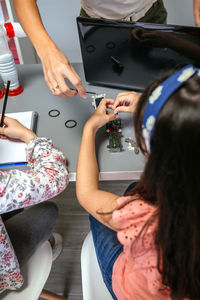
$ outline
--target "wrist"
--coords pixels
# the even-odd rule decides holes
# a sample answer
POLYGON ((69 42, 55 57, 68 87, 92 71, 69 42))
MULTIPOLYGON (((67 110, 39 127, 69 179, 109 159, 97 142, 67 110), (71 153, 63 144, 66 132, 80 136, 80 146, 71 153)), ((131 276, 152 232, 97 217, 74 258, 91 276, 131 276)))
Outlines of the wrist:
POLYGON ((37 53, 41 60, 49 55, 48 53, 54 52, 59 50, 58 49, 56 45, 51 39, 50 37, 48 38, 47 36, 47 38, 37 45, 35 45, 35 50, 36 48, 37 53))
POLYGON ((35 139, 36 135, 33 131, 29 130, 27 130, 22 139, 22 141, 26 143, 27 145, 34 137, 35 139))
POLYGON ((93 123, 92 125, 92 121, 91 123, 89 119, 85 124, 84 128, 84 132, 90 134, 91 134, 95 136, 98 129, 93 123))

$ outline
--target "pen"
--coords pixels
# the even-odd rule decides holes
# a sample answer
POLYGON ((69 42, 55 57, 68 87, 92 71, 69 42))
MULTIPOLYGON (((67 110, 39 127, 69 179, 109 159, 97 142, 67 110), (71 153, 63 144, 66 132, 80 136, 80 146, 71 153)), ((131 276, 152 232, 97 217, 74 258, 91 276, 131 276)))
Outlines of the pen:
POLYGON ((3 127, 4 118, 7 102, 8 96, 10 84, 10 81, 8 81, 7 84, 6 93, 5 94, 3 106, 2 112, 1 119, 0 127, 3 127))
MULTIPOLYGON (((95 92, 87 91, 86 90, 86 94, 92 94, 96 95, 96 93, 95 92)), ((77 91, 76 89, 72 89, 70 90, 77 91)))
POLYGON ((87 94, 92 94, 96 95, 96 93, 94 92, 86 91, 87 94))

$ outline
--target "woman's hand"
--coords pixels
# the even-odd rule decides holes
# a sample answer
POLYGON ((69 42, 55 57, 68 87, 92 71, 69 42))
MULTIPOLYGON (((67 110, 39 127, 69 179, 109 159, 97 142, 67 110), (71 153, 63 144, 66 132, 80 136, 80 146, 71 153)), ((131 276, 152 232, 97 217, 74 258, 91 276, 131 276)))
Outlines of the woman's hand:
POLYGON ((79 93, 80 97, 86 98, 86 92, 80 78, 70 63, 67 58, 59 49, 53 41, 47 32, 42 22, 42 21, 37 3, 37 0, 13 0, 13 5, 18 19, 24 30, 36 49, 37 53, 41 60, 43 68, 44 76, 47 84, 52 93, 57 96, 66 97, 74 97, 79 93), (65 78, 67 77, 74 87, 74 89, 70 89, 65 82, 65 78))
POLYGON ((88 126, 94 130, 96 132, 100 127, 104 126, 107 122, 115 120, 117 118, 117 114, 113 113, 110 113, 107 109, 112 108, 115 101, 116 100, 110 99, 102 99, 99 105, 91 116, 86 123, 86 126, 88 126))
POLYGON ((42 64, 44 73, 44 77, 47 84, 52 93, 57 96, 64 97, 75 97, 78 93, 81 97, 85 98, 87 97, 85 89, 80 78, 67 58, 55 45, 47 48, 42 54, 40 52, 40 57, 42 64), (75 89, 69 88, 65 81, 65 77, 71 82, 75 89))
POLYGON ((118 112, 123 112, 134 113, 140 96, 138 93, 134 92, 122 92, 117 95, 116 99, 112 108, 115 114, 120 113, 118 112))
POLYGON ((23 125, 18 121, 15 119, 8 117, 4 117, 4 127, 0 127, 0 135, 3 135, 2 139, 3 138, 8 137, 10 138, 19 139, 27 144, 29 143, 29 141, 35 137, 36 137, 36 134, 32 131, 23 125))

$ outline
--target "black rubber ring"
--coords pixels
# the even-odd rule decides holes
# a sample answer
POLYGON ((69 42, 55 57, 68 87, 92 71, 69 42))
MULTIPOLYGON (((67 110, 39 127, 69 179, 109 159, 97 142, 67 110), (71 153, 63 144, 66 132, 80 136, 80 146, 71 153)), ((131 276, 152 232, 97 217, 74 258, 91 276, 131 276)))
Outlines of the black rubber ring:
POLYGON ((110 41, 111 42, 107 42, 106 44, 106 48, 111 50, 115 48, 116 44, 115 46, 115 43, 110 41))
POLYGON ((89 53, 91 53, 95 51, 96 49, 94 45, 89 45, 86 47, 86 51, 89 53))
POLYGON ((53 109, 48 112, 48 113, 50 117, 58 117, 60 115, 60 111, 56 109, 53 109), (54 115, 54 113, 55 113, 55 114, 54 115))
POLYGON ((65 122, 65 126, 68 128, 73 128, 77 126, 77 122, 74 120, 68 120, 65 122), (69 123, 72 122, 73 123, 72 126, 69 126, 68 123, 69 123))

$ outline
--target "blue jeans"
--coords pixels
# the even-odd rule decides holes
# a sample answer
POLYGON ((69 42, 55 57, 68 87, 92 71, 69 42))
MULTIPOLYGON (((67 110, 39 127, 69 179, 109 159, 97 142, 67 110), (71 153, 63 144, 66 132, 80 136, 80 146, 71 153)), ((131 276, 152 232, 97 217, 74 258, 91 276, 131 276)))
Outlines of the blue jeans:
POLYGON ((120 254, 123 250, 123 247, 119 242, 117 238, 117 233, 104 225, 98 221, 93 217, 90 215, 89 217, 92 234, 98 262, 100 267, 104 282, 106 285, 113 298, 113 299, 118 300, 117 299, 112 289, 112 277, 113 267, 114 263, 120 254))
MULTIPOLYGON (((113 266, 116 260, 123 250, 123 246, 120 243, 117 238, 117 233, 104 225, 98 221, 93 217, 91 215, 89 216, 91 231, 92 231, 93 239, 94 244, 97 258, 101 271, 104 282, 106 285, 113 298, 113 299, 117 300, 112 288, 112 280, 113 266)), ((125 192, 125 193, 132 189, 137 183, 138 182, 133 182, 133 183, 129 185, 125 192)))

